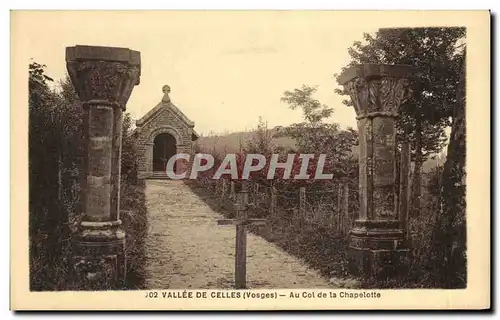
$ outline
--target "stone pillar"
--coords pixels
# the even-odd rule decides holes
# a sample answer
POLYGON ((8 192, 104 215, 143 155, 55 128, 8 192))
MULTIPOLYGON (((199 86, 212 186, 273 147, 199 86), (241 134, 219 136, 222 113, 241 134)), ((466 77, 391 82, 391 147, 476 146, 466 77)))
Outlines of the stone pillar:
POLYGON ((150 143, 146 143, 145 146, 146 146, 145 161, 144 165, 145 167, 145 172, 147 175, 151 175, 153 172, 153 159, 154 143, 152 142, 150 143))
POLYGON ((409 247, 405 240, 402 221, 398 218, 395 206, 396 167, 396 139, 395 120, 398 116, 398 109, 406 94, 409 87, 409 78, 413 77, 415 70, 409 66, 399 65, 364 64, 349 68, 342 73, 338 80, 349 93, 356 112, 359 134, 359 187, 360 209, 359 216, 349 234, 349 268, 351 273, 355 275, 372 276, 379 278, 388 278, 404 272, 409 252, 409 247))
POLYGON ((81 188, 82 192, 83 216, 80 232, 75 242, 74 270, 77 289, 103 290, 123 287, 126 274, 125 234, 120 227, 121 221, 119 216, 120 202, 120 183, 122 128, 123 113, 134 86, 139 84, 140 70, 140 53, 129 49, 91 46, 66 47, 66 56, 67 68, 73 84, 84 107, 84 131, 82 135, 85 151, 81 188))

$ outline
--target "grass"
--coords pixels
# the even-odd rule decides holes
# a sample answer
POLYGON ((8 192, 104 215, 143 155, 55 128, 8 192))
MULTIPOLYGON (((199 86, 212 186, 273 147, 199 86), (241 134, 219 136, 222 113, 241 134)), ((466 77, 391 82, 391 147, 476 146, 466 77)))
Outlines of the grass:
POLYGON ((147 230, 147 211, 145 201, 145 196, 144 192, 145 186, 144 181, 139 181, 137 185, 124 184, 122 188, 121 195, 122 210, 121 212, 122 226, 126 234, 127 277, 125 287, 129 290, 139 290, 144 289, 144 281, 145 241, 147 230))
MULTIPOLYGON (((85 290, 75 284, 72 278, 71 269, 72 265, 71 260, 73 253, 71 244, 76 230, 70 233, 63 241, 55 242, 49 242, 48 235, 52 229, 61 228, 69 223, 60 222, 56 225, 52 224, 44 226, 40 221, 29 221, 39 227, 31 232, 30 251, 30 291, 39 291, 85 290)), ((121 190, 121 210, 122 227, 126 234, 127 277, 124 289, 142 289, 144 281, 143 271, 144 267, 144 242, 147 225, 144 186, 143 182, 136 185, 123 183, 121 190)), ((30 219, 35 215, 31 212, 30 219)))

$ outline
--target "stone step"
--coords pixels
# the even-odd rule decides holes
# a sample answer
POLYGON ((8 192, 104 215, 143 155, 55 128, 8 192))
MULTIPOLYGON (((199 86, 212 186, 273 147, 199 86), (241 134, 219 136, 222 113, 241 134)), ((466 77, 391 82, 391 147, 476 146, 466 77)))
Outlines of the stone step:
POLYGON ((151 175, 149 179, 166 180, 170 179, 169 178, 166 172, 160 171, 155 171, 157 172, 153 172, 152 177, 151 175))

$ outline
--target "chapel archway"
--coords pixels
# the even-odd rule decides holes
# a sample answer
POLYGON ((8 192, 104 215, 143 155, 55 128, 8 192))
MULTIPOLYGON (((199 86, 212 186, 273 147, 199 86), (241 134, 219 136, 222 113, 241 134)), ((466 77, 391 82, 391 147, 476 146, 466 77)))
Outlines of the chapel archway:
MULTIPOLYGON (((167 163, 169 159, 177 153, 177 142, 174 136, 169 133, 161 133, 154 138, 153 145, 153 171, 161 171, 165 172, 167 163)), ((174 163, 174 173, 176 170, 176 163, 174 163)))
MULTIPOLYGON (((198 139, 198 135, 194 129, 194 123, 185 116, 178 107, 174 105, 170 99, 170 90, 169 86, 164 86, 163 91, 164 95, 161 101, 143 117, 136 121, 136 126, 134 133, 137 139, 137 148, 139 153, 138 166, 138 175, 140 179, 155 178, 165 178, 166 165, 168 162, 168 158, 175 154, 191 154, 194 141, 198 139), (159 171, 163 174, 153 175, 159 171)), ((184 165, 182 161, 175 161, 175 172, 183 172, 184 165)))

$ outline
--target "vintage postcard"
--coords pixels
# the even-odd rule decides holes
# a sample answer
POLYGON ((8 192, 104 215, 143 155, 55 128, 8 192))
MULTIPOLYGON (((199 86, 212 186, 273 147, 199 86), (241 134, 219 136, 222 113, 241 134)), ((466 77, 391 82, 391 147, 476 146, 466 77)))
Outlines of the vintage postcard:
POLYGON ((11 11, 11 158, 11 309, 17 310, 260 310, 490 309, 490 11, 11 11))

